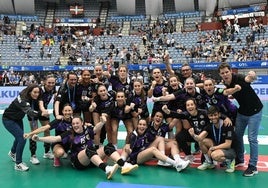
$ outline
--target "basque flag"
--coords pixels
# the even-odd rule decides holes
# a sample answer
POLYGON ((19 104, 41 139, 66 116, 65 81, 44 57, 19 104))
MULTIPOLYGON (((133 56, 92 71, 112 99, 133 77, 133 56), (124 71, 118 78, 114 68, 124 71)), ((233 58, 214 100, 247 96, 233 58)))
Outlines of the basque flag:
POLYGON ((75 6, 70 6, 70 11, 71 15, 83 15, 84 14, 84 10, 83 6, 79 6, 77 5, 75 6))

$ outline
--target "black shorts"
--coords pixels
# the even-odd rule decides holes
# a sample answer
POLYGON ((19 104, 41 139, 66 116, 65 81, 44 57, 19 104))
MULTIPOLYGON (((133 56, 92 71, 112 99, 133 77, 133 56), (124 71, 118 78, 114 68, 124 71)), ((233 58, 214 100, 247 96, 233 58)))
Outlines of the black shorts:
POLYGON ((222 149, 222 151, 224 154, 225 158, 230 159, 234 159, 236 157, 236 153, 234 149, 232 148, 228 149, 222 149))
POLYGON ((73 167, 78 170, 84 170, 88 168, 97 167, 92 163, 88 164, 90 165, 85 166, 81 164, 78 158, 78 155, 74 155, 76 156, 71 157, 71 162, 73 167))

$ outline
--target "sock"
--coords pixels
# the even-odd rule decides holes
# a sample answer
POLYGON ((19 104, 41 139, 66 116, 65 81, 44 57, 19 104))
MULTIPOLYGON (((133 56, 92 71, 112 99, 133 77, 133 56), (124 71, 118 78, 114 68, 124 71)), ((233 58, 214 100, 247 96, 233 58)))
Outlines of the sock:
POLYGON ((122 167, 123 166, 124 166, 125 161, 124 160, 120 158, 117 162, 118 165, 122 167))
POLYGON ((165 162, 166 162, 172 165, 172 166, 176 166, 176 162, 170 158, 168 156, 166 160, 165 162))
POLYGON ((175 161, 181 161, 180 155, 179 154, 175 154, 173 157, 175 161))
POLYGON ((50 150, 50 143, 44 143, 45 153, 48 153, 50 150))
POLYGON ((212 163, 212 161, 210 157, 206 154, 204 154, 204 156, 206 160, 208 163, 212 163))
POLYGON ((100 163, 99 166, 99 168, 106 172, 106 170, 107 164, 105 163, 100 163))

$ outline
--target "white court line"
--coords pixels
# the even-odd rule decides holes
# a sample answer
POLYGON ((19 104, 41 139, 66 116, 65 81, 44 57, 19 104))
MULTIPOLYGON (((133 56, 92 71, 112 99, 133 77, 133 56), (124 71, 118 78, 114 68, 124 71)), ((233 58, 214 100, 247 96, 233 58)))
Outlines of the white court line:
MULTIPOLYGON (((259 146, 260 145, 268 145, 268 136, 266 135, 258 135, 259 146)), ((118 134, 118 140, 125 140, 126 136, 127 135, 125 131, 119 131, 118 134)), ((247 145, 249 144, 248 141, 247 135, 244 135, 243 140, 244 138, 244 144, 248 144, 247 145)))

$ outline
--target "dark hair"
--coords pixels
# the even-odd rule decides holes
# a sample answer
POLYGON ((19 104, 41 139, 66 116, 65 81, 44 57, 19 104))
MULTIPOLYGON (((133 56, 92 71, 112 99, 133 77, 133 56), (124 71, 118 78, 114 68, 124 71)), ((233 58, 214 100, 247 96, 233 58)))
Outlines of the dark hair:
POLYGON ((207 114, 209 115, 210 114, 219 113, 220 111, 218 107, 219 106, 213 105, 211 105, 208 109, 207 114))
POLYGON ((41 87, 39 85, 35 84, 29 84, 26 88, 21 91, 20 94, 21 98, 24 99, 31 100, 31 96, 30 93, 31 93, 33 89, 38 88, 40 93, 38 97, 39 100, 41 97, 41 87))
POLYGON ((197 102, 195 98, 188 98, 185 102, 185 106, 188 101, 193 101, 196 107, 197 107, 197 102))
MULTIPOLYGON (((141 100, 142 104, 145 104, 146 100, 145 101, 146 93, 144 89, 145 88, 142 88, 140 98, 141 96, 141 100)), ((138 82, 142 85, 143 85, 143 81, 140 79, 135 79, 133 82, 133 89, 134 87, 134 82, 138 82)))
POLYGON ((79 115, 74 115, 72 119, 72 120, 76 118, 80 119, 81 121, 82 122, 83 122, 83 118, 79 115))
POLYGON ((69 80, 70 75, 75 75, 77 78, 77 74, 74 72, 72 71, 68 73, 67 76, 67 80, 69 80))
POLYGON ((220 64, 218 68, 218 73, 219 73, 221 69, 227 68, 227 69, 231 70, 231 67, 228 63, 224 62, 220 64))
POLYGON ((91 76, 91 74, 90 70, 86 69, 82 69, 84 70, 81 70, 81 75, 85 72, 89 72, 90 74, 91 76))
POLYGON ((46 80, 50 78, 52 78, 56 79, 54 75, 55 74, 49 74, 45 76, 44 80, 46 80))
POLYGON ((191 70, 191 66, 187 63, 183 63, 181 67, 181 68, 187 66, 189 66, 191 70))

